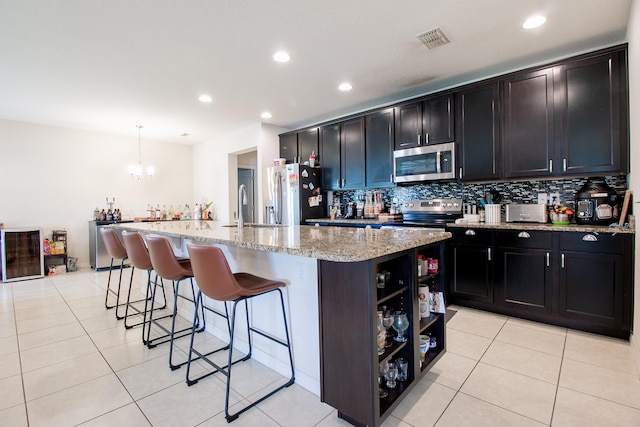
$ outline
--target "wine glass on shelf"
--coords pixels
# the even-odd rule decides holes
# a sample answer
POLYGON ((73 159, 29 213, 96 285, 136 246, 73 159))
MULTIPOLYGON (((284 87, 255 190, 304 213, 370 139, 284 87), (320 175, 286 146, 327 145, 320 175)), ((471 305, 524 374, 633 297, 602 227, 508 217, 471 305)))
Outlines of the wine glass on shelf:
POLYGON ((397 311, 393 321, 392 326, 397 333, 397 336, 393 339, 398 342, 405 342, 408 340, 404 336, 404 332, 409 326, 409 321, 407 315, 402 311, 397 311))
MULTIPOLYGON (((394 320, 394 316, 392 312, 392 311, 389 310, 384 312, 383 319, 383 324, 384 328, 389 332, 391 328, 394 320)), ((385 345, 386 348, 391 347, 392 343, 388 339, 385 345)), ((391 334, 388 332, 386 337, 390 338, 391 334)))
POLYGON ((390 369, 389 364, 385 359, 385 361, 379 364, 379 375, 378 379, 379 385, 379 398, 383 398, 388 396, 388 391, 382 387, 381 382, 382 378, 385 377, 386 379, 386 375, 389 371, 390 369))

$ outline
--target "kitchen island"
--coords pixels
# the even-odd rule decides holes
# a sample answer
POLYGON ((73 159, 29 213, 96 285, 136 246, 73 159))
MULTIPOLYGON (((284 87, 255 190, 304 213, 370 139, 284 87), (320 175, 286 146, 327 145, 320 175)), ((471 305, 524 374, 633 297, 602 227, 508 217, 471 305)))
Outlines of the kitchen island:
MULTIPOLYGON (((247 225, 242 229, 215 221, 167 221, 155 223, 134 223, 120 224, 113 227, 149 234, 163 235, 171 239, 178 255, 187 255, 186 242, 217 245, 222 248, 233 272, 244 271, 286 282, 287 305, 293 349, 296 383, 316 394, 325 402, 337 408, 339 416, 357 425, 379 425, 417 382, 419 376, 430 368, 445 351, 444 316, 438 314, 422 319, 418 313, 417 283, 426 284, 442 290, 446 282, 439 274, 417 276, 417 255, 439 258, 441 271, 445 271, 443 242, 451 237, 450 233, 436 233, 422 229, 388 230, 336 227, 247 225), (393 344, 383 355, 378 354, 376 316, 382 305, 391 310, 404 311, 411 320, 406 342, 393 344), (408 379, 382 399, 378 397, 378 365, 399 357, 408 359, 410 365, 408 379), (438 347, 421 363, 419 355, 419 335, 429 332, 438 338, 438 347), (377 288, 377 274, 385 271, 389 277, 385 288, 377 288)), ((285 375, 287 371, 287 355, 284 349, 258 336, 254 340, 253 358, 285 375)), ((270 314, 279 310, 277 296, 267 296, 251 303, 251 314, 268 332, 280 336, 284 333, 279 321, 270 314)), ((225 322, 207 317, 207 330, 223 339, 227 335, 225 322)), ((182 306, 181 315, 191 316, 187 306, 182 306)), ((246 337, 239 336, 240 340, 246 342, 246 337)))

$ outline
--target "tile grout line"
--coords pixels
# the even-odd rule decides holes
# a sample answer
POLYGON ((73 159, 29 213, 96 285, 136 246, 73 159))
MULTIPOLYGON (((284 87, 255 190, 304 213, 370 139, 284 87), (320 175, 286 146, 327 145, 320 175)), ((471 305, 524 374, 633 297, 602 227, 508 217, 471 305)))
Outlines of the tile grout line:
POLYGON ((30 425, 29 418, 29 414, 27 406, 26 393, 23 368, 22 362, 22 358, 20 350, 20 343, 18 337, 18 322, 16 314, 15 300, 13 283, 10 284, 11 290, 12 304, 14 320, 15 336, 19 363, 22 388, 23 402, 23 406, 28 427, 30 425))
POLYGON ((562 370, 565 358, 565 355, 568 335, 566 330, 564 340, 564 341, 558 374, 557 379, 556 385, 556 389, 554 394, 554 398, 551 415, 550 425, 553 425, 553 420, 554 418, 557 401, 559 386, 560 379, 562 374, 562 370))

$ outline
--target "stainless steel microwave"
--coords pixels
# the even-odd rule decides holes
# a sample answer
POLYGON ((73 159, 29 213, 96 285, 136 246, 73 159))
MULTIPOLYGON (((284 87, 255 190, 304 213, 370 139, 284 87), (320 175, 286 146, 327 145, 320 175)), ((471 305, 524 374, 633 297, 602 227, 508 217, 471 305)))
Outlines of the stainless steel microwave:
POLYGON ((455 171, 455 142, 450 143, 429 145, 394 151, 394 177, 396 183, 436 180, 456 180, 455 171))

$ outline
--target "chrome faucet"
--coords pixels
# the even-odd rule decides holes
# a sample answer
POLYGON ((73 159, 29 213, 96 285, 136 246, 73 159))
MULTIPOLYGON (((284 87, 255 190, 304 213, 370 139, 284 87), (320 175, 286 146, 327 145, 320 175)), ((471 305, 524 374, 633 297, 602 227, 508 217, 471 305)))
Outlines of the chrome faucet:
POLYGON ((244 221, 243 214, 242 205, 247 205, 246 185, 240 184, 238 191, 238 219, 237 224, 238 228, 244 228, 244 221))

